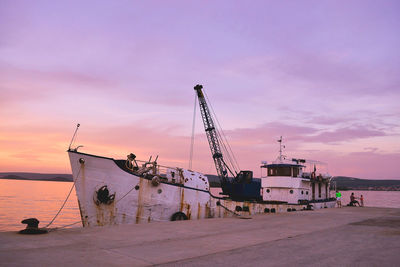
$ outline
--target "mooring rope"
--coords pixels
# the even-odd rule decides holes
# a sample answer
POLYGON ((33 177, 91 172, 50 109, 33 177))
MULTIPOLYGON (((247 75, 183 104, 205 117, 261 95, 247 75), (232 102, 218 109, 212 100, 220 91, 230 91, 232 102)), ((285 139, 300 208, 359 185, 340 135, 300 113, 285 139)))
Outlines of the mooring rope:
MULTIPOLYGON (((57 213, 50 222, 51 223, 49 223, 44 227, 46 228, 50 226, 54 221, 60 213, 62 209, 63 209, 71 194, 73 189, 75 186, 75 184, 79 177, 80 172, 82 167, 80 167, 77 176, 64 202, 60 208, 57 213)), ((74 224, 76 224, 75 222, 74 224)))
POLYGON ((222 205, 220 201, 218 201, 217 204, 217 206, 221 206, 221 207, 237 216, 242 216, 240 214, 236 213, 236 212, 229 209, 223 205, 222 205))
POLYGON ((81 221, 80 219, 79 221, 77 221, 73 223, 58 227, 54 228, 48 229, 48 232, 50 232, 62 229, 82 222, 81 221))
POLYGON ((222 205, 220 201, 218 201, 217 204, 217 206, 220 206, 229 212, 230 212, 236 216, 241 219, 253 219, 250 217, 246 217, 240 214, 236 213, 236 212, 229 209, 223 205, 222 205))
MULTIPOLYGON (((120 199, 116 200, 116 204, 117 203, 127 196, 129 193, 133 191, 133 189, 134 189, 139 185, 135 185, 135 186, 131 188, 128 192, 123 195, 120 199)), ((140 176, 139 179, 141 179, 140 176)))

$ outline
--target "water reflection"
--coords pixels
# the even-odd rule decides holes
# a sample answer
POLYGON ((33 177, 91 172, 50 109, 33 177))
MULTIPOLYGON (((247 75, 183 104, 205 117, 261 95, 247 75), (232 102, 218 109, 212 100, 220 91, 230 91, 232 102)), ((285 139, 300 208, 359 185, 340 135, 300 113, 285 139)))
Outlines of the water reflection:
MULTIPOLYGON (((58 211, 67 196, 72 184, 71 182, 58 182, 40 181, 18 180, 6 180, 0 179, 0 231, 20 230, 26 226, 20 223, 24 218, 36 217, 40 222, 39 227, 43 227, 47 225, 58 211)), ((69 199, 65 206, 51 227, 59 227, 79 221, 80 217, 75 190, 73 190, 69 199)), ((75 225, 79 227, 80 223, 75 225)))

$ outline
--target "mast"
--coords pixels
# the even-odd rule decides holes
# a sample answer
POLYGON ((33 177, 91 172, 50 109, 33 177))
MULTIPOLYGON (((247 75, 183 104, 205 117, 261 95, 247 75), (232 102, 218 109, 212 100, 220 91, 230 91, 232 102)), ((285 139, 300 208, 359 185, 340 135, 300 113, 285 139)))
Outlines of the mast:
POLYGON ((282 148, 286 148, 284 147, 286 146, 282 145, 283 140, 281 135, 279 140, 276 141, 280 143, 279 157, 279 161, 282 162, 282 157, 286 157, 284 156, 282 156, 282 148))

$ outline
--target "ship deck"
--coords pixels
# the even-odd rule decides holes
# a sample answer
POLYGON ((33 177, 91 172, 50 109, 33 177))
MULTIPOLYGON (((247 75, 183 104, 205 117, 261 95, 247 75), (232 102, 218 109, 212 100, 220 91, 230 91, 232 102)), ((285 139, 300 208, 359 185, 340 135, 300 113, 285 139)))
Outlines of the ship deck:
POLYGON ((108 227, 80 228, 58 230, 42 235, 20 235, 15 232, 0 232, 0 265, 9 266, 96 266, 144 266, 155 265, 238 266, 287 266, 291 265, 314 266, 340 266, 344 265, 391 266, 397 265, 400 259, 400 209, 344 207, 340 208, 252 216, 252 219, 227 218, 223 219, 207 219, 195 221, 160 222, 136 225, 123 225, 108 227))

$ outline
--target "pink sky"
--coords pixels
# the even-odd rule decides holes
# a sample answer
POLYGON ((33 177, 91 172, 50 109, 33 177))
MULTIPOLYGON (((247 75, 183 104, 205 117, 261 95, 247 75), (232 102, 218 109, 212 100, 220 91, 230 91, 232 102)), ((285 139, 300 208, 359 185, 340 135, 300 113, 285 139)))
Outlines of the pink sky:
MULTIPOLYGON (((400 15, 400 3, 396 1, 237 1, 67 1, 0 1, 0 171, 71 172, 66 151, 76 123, 82 124, 76 144, 84 145, 82 151, 121 159, 132 152, 142 159, 158 154, 160 164, 187 167, 188 163, 194 99, 193 85, 203 84, 241 168, 253 170, 259 177, 261 160, 273 161, 277 156, 279 148, 276 140, 282 135, 286 142, 286 154, 291 157, 299 157, 327 162, 330 174, 376 179, 400 179, 397 166, 400 162, 400 15)), ((207 173, 216 173, 198 110, 193 169, 207 173)))

